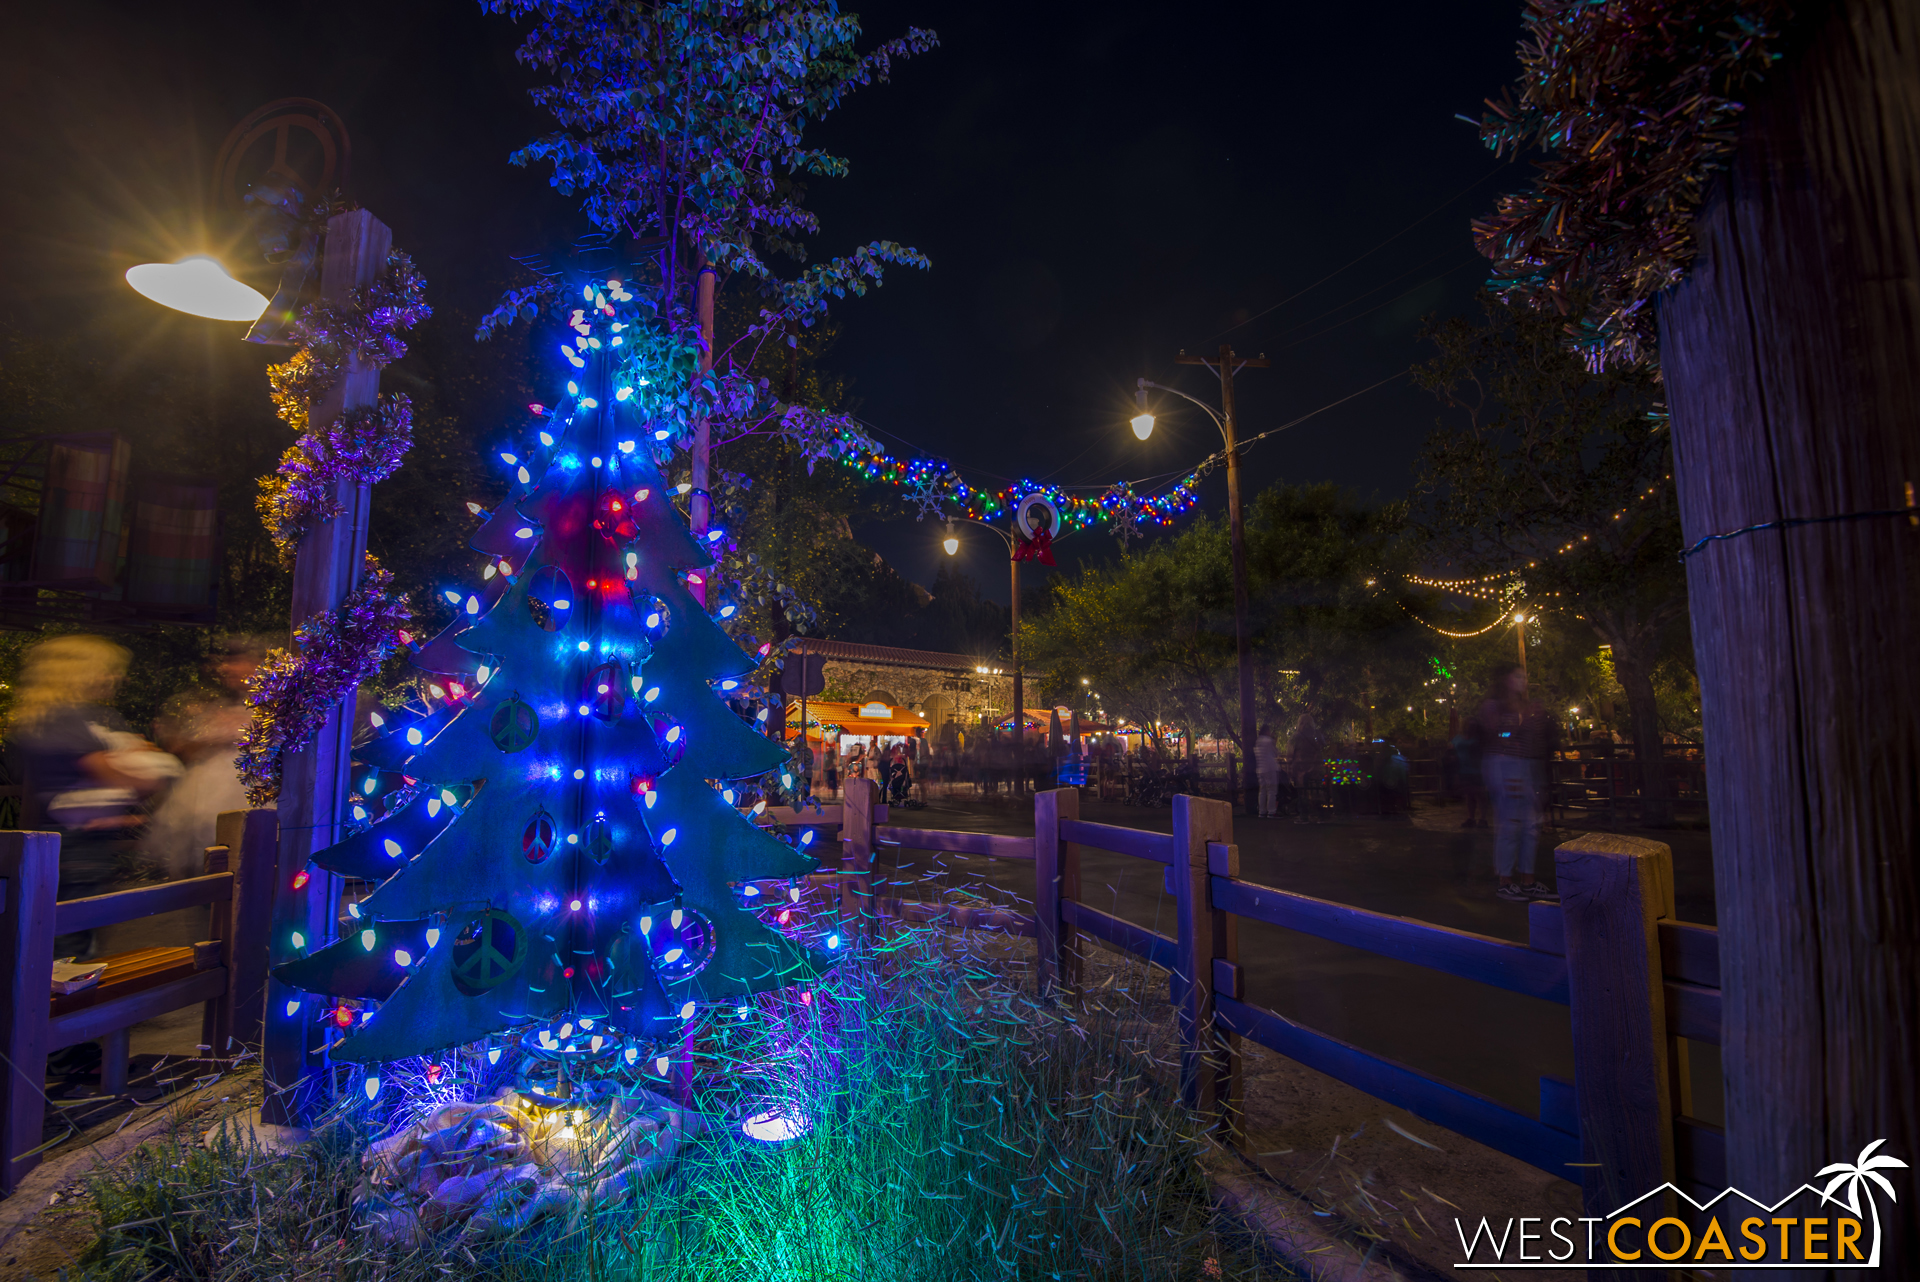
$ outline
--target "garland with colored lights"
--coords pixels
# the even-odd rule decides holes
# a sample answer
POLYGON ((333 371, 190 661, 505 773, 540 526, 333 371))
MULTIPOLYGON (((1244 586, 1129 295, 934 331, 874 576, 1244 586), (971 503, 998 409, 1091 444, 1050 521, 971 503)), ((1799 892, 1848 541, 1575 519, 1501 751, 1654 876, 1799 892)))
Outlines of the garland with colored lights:
POLYGON ((400 630, 411 614, 405 595, 393 589, 393 576, 367 553, 360 581, 337 609, 314 617, 294 634, 295 650, 273 650, 249 683, 248 701, 252 708, 252 722, 240 737, 237 764, 251 806, 272 806, 280 789, 283 753, 307 744, 353 689, 372 676, 400 641, 400 630))
POLYGON ((1026 497, 1044 495, 1060 513, 1062 531, 1109 525, 1123 542, 1139 533, 1140 524, 1171 525, 1177 516, 1194 506, 1197 487, 1215 460, 1209 458, 1160 495, 1145 497, 1135 494, 1130 483, 1117 483, 1093 499, 1072 494, 1056 486, 1035 483, 1024 479, 998 491, 970 487, 949 462, 937 459, 901 460, 876 447, 844 454, 843 463, 860 472, 864 480, 889 484, 907 491, 908 501, 917 506, 916 520, 942 515, 949 507, 968 519, 985 522, 1012 517, 1026 497))
POLYGON ((1499 155, 1517 154, 1536 147, 1549 152, 1530 191, 1502 196, 1494 213, 1473 223, 1477 247, 1495 266, 1491 287, 1504 297, 1567 314, 1574 345, 1596 372, 1610 362, 1650 360, 1656 339, 1650 300, 1679 282, 1696 252, 1691 223, 1712 179, 1731 153, 1742 104, 1737 99, 1777 61, 1780 30, 1789 10, 1782 0, 1527 0, 1517 100, 1506 94, 1480 122, 1483 141, 1499 155))

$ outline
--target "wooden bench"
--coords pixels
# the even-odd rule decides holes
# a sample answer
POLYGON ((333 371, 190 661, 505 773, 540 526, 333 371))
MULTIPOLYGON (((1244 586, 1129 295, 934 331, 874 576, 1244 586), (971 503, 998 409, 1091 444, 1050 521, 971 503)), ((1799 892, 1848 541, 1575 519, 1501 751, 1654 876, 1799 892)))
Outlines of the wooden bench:
MULTIPOLYGON (((256 858, 249 853, 242 868, 229 871, 230 851, 222 845, 208 849, 207 875, 56 903, 60 841, 55 833, 0 831, 0 972, 11 978, 0 990, 0 1195, 8 1191, 38 1162, 46 1097, 43 1087, 48 1054, 89 1041, 103 1042, 101 1089, 107 1096, 127 1093, 129 1034, 138 1023, 187 1007, 204 1004, 201 1042, 221 1054, 235 1031, 236 1002, 246 1006, 239 1014, 257 1026, 265 975, 264 924, 235 919, 236 879, 256 858), (70 995, 51 993, 54 938, 202 905, 211 907, 207 940, 186 946, 137 949, 106 957, 107 968, 98 984, 70 995)), ((257 870, 270 882, 273 865, 270 849, 257 870)))
POLYGON ((131 1025, 197 1002, 223 1000, 226 983, 222 941, 210 940, 191 945, 139 949, 93 959, 106 968, 96 984, 72 994, 53 994, 50 999, 47 1046, 49 1054, 99 1037, 104 1052, 99 1076, 103 1095, 127 1094, 131 1025), (102 1032, 94 1031, 108 1021, 115 1026, 102 1032))

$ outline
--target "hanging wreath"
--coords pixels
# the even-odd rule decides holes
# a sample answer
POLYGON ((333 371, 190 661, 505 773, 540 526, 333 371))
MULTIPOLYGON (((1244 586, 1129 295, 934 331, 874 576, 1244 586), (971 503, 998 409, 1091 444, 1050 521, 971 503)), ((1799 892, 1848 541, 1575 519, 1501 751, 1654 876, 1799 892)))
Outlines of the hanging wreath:
POLYGON ((1549 152, 1530 191, 1502 196, 1494 213, 1473 222, 1477 248, 1496 265, 1490 287, 1506 298, 1567 314, 1574 344, 1595 372, 1612 362, 1649 360, 1654 352, 1655 324, 1648 302, 1679 282, 1696 252, 1691 223, 1712 178, 1731 154, 1742 103, 1737 100, 1779 57, 1780 29, 1789 12, 1786 0, 1527 0, 1517 97, 1491 103, 1481 123, 1482 140, 1497 154, 1514 156, 1534 146, 1549 152))
POLYGON ((280 790, 282 754, 305 746, 353 690, 372 675, 399 642, 399 631, 411 615, 407 599, 393 589, 393 576, 368 553, 359 582, 337 609, 314 617, 294 634, 295 650, 273 650, 249 683, 247 700, 252 708, 252 722, 241 736, 236 761, 251 807, 272 806, 280 790))

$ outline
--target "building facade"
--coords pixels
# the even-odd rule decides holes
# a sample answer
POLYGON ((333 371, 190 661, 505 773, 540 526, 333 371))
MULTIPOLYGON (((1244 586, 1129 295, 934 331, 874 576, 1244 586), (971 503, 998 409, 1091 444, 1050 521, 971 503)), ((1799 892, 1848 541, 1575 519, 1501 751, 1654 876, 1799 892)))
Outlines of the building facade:
POLYGON ((881 703, 922 715, 931 733, 938 739, 942 727, 952 722, 964 727, 978 726, 985 717, 996 721, 1012 712, 1012 675, 996 662, 946 653, 836 641, 808 639, 796 649, 825 658, 823 700, 861 704, 881 703))

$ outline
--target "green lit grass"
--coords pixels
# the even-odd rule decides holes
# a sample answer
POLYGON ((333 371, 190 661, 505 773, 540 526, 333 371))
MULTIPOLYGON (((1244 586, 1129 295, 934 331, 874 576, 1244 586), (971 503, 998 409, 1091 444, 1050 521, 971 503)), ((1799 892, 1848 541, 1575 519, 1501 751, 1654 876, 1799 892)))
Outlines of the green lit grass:
POLYGON ((690 1147, 669 1175, 621 1206, 546 1220, 508 1240, 476 1241, 445 1236, 422 1248, 384 1247, 355 1225, 351 1202, 361 1180, 358 1155, 373 1127, 364 1105, 343 1113, 300 1153, 276 1158, 230 1145, 192 1148, 193 1137, 149 1148, 93 1188, 104 1230, 85 1276, 122 1282, 170 1276, 179 1279, 613 1279, 908 1282, 981 1278, 1195 1279, 1272 1277, 1215 1222, 1199 1160, 1203 1130, 1170 1089, 1165 1023, 1128 994, 1165 981, 1147 972, 1106 972, 1086 1003, 1042 1006, 1009 981, 1002 966, 927 935, 911 935, 849 958, 806 1006, 785 997, 741 1024, 719 1023, 707 1046, 732 1085, 702 1101, 716 1115, 757 1097, 797 1104, 813 1121, 806 1136, 777 1147, 750 1143, 724 1124, 690 1147))

